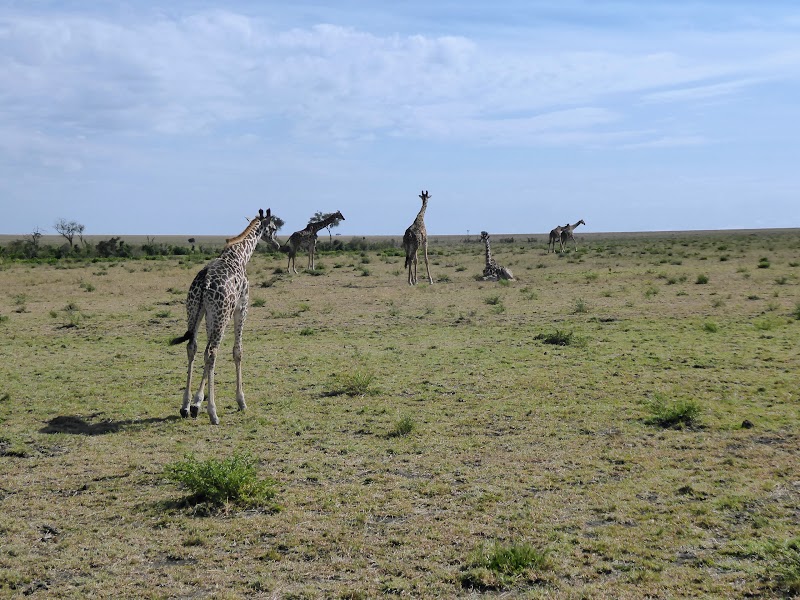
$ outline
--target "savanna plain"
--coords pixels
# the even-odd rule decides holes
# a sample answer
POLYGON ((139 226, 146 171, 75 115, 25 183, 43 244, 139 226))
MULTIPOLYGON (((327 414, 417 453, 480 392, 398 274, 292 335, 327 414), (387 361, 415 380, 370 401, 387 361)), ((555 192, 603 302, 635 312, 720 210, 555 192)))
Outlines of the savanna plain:
POLYGON ((244 332, 244 385, 248 409, 237 412, 230 326, 216 364, 218 426, 211 426, 203 409, 196 420, 178 416, 187 365, 185 346, 168 345, 186 330, 184 300, 193 276, 211 256, 198 254, 140 259, 0 263, 0 596, 126 598, 374 598, 378 597, 665 598, 797 597, 800 589, 800 230, 579 235, 577 250, 548 255, 545 236, 492 237, 495 259, 516 274, 513 282, 483 282, 484 248, 475 238, 431 242, 431 286, 420 261, 420 285, 407 286, 401 249, 394 247, 319 253, 315 271, 287 275, 285 255, 258 252, 249 263, 250 305, 244 332), (181 467, 239 460, 267 495, 210 501, 173 476, 181 467))

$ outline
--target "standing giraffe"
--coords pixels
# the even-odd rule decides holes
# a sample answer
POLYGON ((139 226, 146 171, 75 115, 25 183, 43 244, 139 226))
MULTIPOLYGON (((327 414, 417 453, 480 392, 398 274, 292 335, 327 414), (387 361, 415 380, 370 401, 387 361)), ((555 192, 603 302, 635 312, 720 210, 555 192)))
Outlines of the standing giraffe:
POLYGON ((207 411, 213 425, 219 424, 215 404, 214 370, 217 354, 226 326, 233 316, 235 332, 233 355, 236 372, 236 399, 240 410, 245 410, 246 406, 242 384, 241 360, 242 356, 242 333, 249 301, 249 286, 246 271, 246 267, 261 237, 277 248, 280 244, 275 240, 276 226, 272 219, 271 210, 267 208, 266 215, 262 209, 240 235, 229 239, 219 257, 212 260, 196 275, 189 289, 186 303, 188 327, 185 334, 170 341, 172 345, 187 341, 188 369, 187 381, 180 413, 186 419, 191 409, 191 417, 196 418, 203 400, 205 385, 208 381, 207 411), (197 334, 202 318, 206 318, 207 345, 205 351, 203 376, 190 408, 193 363, 197 347, 197 334))
POLYGON ((559 242, 561 250, 563 252, 563 245, 561 242, 561 234, 564 228, 570 224, 568 224, 564 226, 558 226, 552 230, 549 235, 548 248, 548 253, 550 253, 552 245, 552 252, 556 253, 555 252, 555 243, 559 242))
POLYGON ((585 225, 585 223, 582 219, 572 225, 567 224, 562 230, 560 239, 562 248, 562 252, 565 244, 570 240, 572 240, 575 246, 575 250, 577 250, 577 244, 573 234, 575 228, 580 225, 585 225))
POLYGON ((287 272, 293 271, 296 275, 295 259, 298 249, 304 249, 309 253, 308 264, 308 269, 313 270, 317 236, 317 232, 336 221, 341 221, 345 220, 341 212, 337 211, 321 221, 310 223, 303 229, 292 234, 284 245, 280 247, 281 251, 288 253, 287 272))
POLYGON ((427 191, 422 191, 419 196, 422 201, 422 206, 414 221, 406 230, 403 239, 403 245, 406 257, 405 262, 405 266, 408 270, 408 285, 416 285, 417 281, 417 253, 420 246, 423 248, 425 264, 430 285, 434 283, 430 274, 427 245, 427 233, 424 221, 424 217, 430 195, 427 191))
POLYGON ((481 235, 481 239, 485 245, 485 255, 486 259, 485 268, 483 274, 483 280, 487 280, 496 281, 502 279, 514 280, 513 273, 507 268, 503 266, 499 266, 491 255, 489 236, 488 232, 482 230, 481 235))

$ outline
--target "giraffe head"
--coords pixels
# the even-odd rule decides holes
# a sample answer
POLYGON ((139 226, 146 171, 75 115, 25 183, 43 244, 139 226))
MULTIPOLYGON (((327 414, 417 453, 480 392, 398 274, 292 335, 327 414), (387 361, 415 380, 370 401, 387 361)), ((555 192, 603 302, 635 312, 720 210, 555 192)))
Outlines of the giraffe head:
POLYGON ((424 203, 431 197, 427 190, 423 190, 419 196, 423 202, 424 203))
POLYGON ((271 209, 268 208, 265 215, 263 209, 259 209, 259 218, 262 230, 261 239, 267 242, 276 249, 280 248, 280 243, 276 240, 275 235, 277 231, 277 226, 271 214, 271 209))
POLYGON ((482 241, 486 241, 489 237, 489 236, 488 232, 484 231, 481 231, 481 239, 482 241))

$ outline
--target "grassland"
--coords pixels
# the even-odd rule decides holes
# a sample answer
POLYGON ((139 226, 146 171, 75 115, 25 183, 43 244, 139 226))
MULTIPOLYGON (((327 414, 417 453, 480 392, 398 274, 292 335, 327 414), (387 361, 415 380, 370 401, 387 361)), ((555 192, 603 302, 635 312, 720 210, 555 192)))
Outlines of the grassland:
POLYGON ((251 305, 245 330, 244 372, 248 411, 236 412, 230 335, 226 336, 217 370, 218 427, 178 416, 186 363, 185 349, 167 342, 184 331, 184 293, 203 261, 194 257, 48 264, 0 263, 0 596, 174 598, 371 598, 384 596, 574 598, 789 597, 800 592, 800 230, 627 236, 579 236, 580 251, 546 255, 544 238, 493 242, 496 259, 518 277, 507 285, 475 280, 483 268, 482 247, 453 241, 431 245, 434 285, 406 286, 402 257, 386 251, 318 256, 322 269, 293 276, 280 274, 286 257, 258 254, 250 264, 251 305), (274 480, 274 497, 262 506, 194 504, 166 471, 181 460, 227 459, 243 452, 255 459, 260 478, 274 480), (497 558, 511 556, 521 566, 506 570, 497 558))

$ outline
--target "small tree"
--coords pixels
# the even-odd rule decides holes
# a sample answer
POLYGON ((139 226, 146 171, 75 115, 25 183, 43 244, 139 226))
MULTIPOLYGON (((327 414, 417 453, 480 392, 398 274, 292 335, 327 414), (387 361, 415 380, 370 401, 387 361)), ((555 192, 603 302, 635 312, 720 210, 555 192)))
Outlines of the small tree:
POLYGON ((62 217, 54 224, 54 229, 68 241, 70 248, 74 247, 73 240, 76 233, 82 240, 82 236, 85 226, 75 221, 68 221, 62 217))
MULTIPOLYGON (((309 224, 322 222, 329 217, 335 213, 324 213, 319 211, 314 214, 314 216, 309 220, 309 224)), ((332 234, 331 229, 338 226, 342 220, 338 219, 334 219, 326 228, 329 233, 329 242, 332 243, 332 234)))

